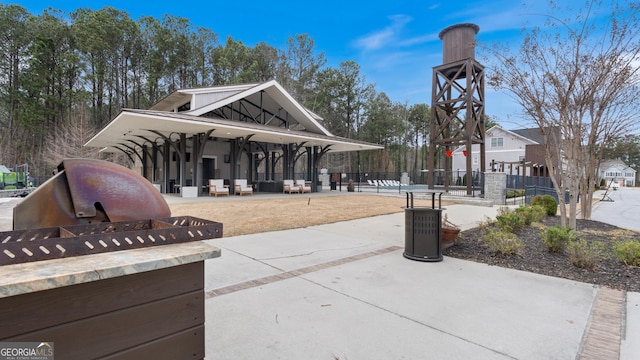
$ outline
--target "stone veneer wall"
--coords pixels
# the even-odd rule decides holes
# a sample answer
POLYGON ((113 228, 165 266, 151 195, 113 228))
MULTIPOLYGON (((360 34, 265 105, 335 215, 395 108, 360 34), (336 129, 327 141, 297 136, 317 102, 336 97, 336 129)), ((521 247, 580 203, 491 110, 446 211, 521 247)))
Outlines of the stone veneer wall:
POLYGON ((485 172, 485 192, 484 196, 486 200, 491 200, 494 205, 502 205, 505 203, 506 191, 507 174, 500 172, 485 172))

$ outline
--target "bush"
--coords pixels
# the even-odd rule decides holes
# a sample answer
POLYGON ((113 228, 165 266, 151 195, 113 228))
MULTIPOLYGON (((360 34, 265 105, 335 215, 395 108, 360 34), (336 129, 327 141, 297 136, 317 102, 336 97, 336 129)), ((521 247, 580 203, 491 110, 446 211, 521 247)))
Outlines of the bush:
POLYGON ((555 216, 557 213, 557 208, 558 204, 554 197, 550 195, 537 195, 532 198, 530 204, 532 206, 538 205, 543 206, 546 210, 546 214, 549 216, 555 216))
POLYGON ((525 226, 525 219, 518 213, 514 211, 510 211, 496 216, 496 224, 500 230, 507 232, 513 232, 525 226))
POLYGON ((600 188, 604 189, 605 187, 606 189, 606 181, 603 177, 603 179, 601 179, 600 184, 600 188))
POLYGON ((483 238, 483 240, 490 248, 494 253, 505 255, 515 255, 525 246, 522 242, 518 240, 515 234, 509 232, 503 231, 498 231, 492 230, 487 233, 483 238))
POLYGON ((621 261, 630 266, 640 266, 640 242, 633 240, 625 240, 623 241, 619 241, 614 244, 614 255, 621 261))
POLYGON ((506 198, 510 199, 513 198, 517 198, 521 197, 525 195, 525 191, 523 190, 508 190, 506 194, 506 198))
POLYGON ((569 243, 575 239, 575 234, 570 227, 555 226, 551 226, 546 229, 542 234, 542 236, 544 243, 551 252, 555 252, 560 253, 564 251, 569 243))
POLYGON ((530 223, 542 221, 546 215, 546 209, 539 205, 533 206, 522 206, 515 209, 515 211, 523 220, 525 225, 528 226, 532 224, 530 223))
POLYGON ((569 243, 568 250, 569 258, 572 264, 578 267, 586 269, 593 269, 598 261, 604 258, 605 250, 604 244, 598 241, 589 243, 584 239, 578 239, 569 243))

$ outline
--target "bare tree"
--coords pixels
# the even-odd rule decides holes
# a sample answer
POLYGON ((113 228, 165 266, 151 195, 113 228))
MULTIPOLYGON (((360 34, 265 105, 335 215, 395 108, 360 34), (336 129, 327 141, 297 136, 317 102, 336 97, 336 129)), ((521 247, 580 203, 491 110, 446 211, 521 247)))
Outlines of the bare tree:
POLYGON ((578 196, 581 201, 582 217, 587 219, 591 217, 592 194, 598 180, 598 171, 604 147, 614 138, 631 130, 639 122, 637 95, 640 82, 640 3, 613 3, 588 0, 584 8, 578 10, 561 8, 558 1, 550 1, 548 14, 542 15, 546 20, 543 25, 524 30, 525 37, 518 52, 512 55, 504 45, 489 50, 496 63, 495 68, 489 77, 489 84, 511 94, 522 108, 526 118, 535 122, 543 132, 546 148, 546 165, 554 174, 552 180, 559 199, 562 225, 575 228, 578 196), (567 212, 564 196, 566 190, 569 194, 569 211, 567 212))
POLYGON ((96 130, 89 121, 87 112, 83 106, 70 117, 68 125, 55 128, 55 131, 47 137, 44 156, 46 165, 54 169, 66 158, 92 158, 96 159, 100 158, 100 154, 99 149, 86 147, 83 145, 96 134, 96 130))

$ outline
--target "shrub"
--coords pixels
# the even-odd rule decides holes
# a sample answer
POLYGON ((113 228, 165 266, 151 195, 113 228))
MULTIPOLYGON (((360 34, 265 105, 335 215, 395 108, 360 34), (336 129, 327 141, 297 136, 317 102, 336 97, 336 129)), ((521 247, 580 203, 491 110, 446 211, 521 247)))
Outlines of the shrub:
POLYGON ((503 231, 508 232, 512 232, 516 231, 521 228, 525 225, 525 221, 523 217, 518 213, 514 211, 511 211, 504 214, 498 215, 496 217, 496 225, 503 231))
POLYGON ((560 253, 564 251, 569 243, 575 238, 575 234, 570 227, 555 226, 551 226, 546 229, 542 234, 542 236, 544 243, 551 252, 555 252, 560 253))
POLYGON ((588 243, 584 238, 569 242, 568 249, 569 258, 572 264, 578 267, 586 269, 593 269, 596 263, 604 257, 605 251, 604 243, 598 241, 590 243, 588 243))
POLYGON ((546 209, 539 205, 534 206, 522 206, 515 209, 515 211, 523 220, 525 225, 528 226, 532 223, 541 221, 546 215, 546 209))
POLYGON ((479 227, 480 228, 484 230, 487 231, 495 224, 495 220, 492 219, 485 215, 483 221, 482 219, 478 225, 479 227))
POLYGON ((621 261, 630 266, 640 266, 640 242, 633 240, 625 240, 623 241, 619 241, 614 244, 614 255, 621 261))
POLYGON ((558 204, 554 197, 550 195, 537 195, 532 198, 530 204, 532 206, 538 205, 543 206, 546 210, 546 214, 549 216, 555 216, 557 212, 557 208, 558 204))
POLYGON ((505 255, 515 255, 525 246, 522 242, 518 240, 515 234, 509 232, 492 230, 487 233, 483 238, 483 240, 488 247, 495 253, 505 255))
POLYGON ((525 195, 525 191, 523 190, 508 190, 506 194, 506 198, 510 198, 509 199, 513 198, 517 198, 521 197, 525 195))

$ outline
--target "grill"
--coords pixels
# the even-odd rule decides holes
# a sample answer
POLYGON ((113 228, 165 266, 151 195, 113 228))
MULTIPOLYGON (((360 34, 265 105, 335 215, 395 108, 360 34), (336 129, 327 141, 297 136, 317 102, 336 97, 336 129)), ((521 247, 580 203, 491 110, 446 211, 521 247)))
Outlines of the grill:
POLYGON ((166 201, 150 182, 138 174, 121 166, 106 161, 83 159, 67 159, 60 164, 57 174, 30 194, 14 208, 13 231, 0 232, 0 265, 4 265, 84 255, 203 240, 222 237, 223 227, 221 223, 188 216, 172 217, 166 201))
POLYGON ((0 232, 0 240, 2 251, 0 255, 0 265, 7 265, 34 261, 100 253, 201 240, 222 237, 222 224, 193 217, 168 217, 170 218, 84 225, 5 232, 0 232))

